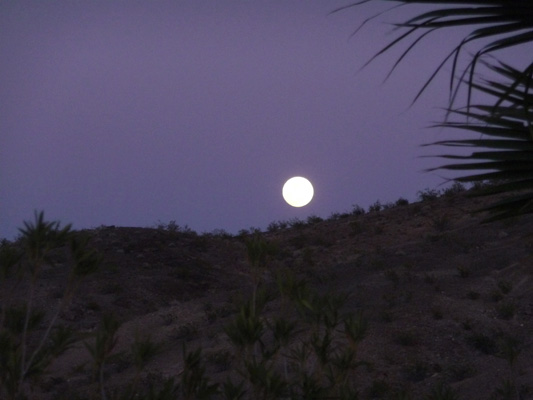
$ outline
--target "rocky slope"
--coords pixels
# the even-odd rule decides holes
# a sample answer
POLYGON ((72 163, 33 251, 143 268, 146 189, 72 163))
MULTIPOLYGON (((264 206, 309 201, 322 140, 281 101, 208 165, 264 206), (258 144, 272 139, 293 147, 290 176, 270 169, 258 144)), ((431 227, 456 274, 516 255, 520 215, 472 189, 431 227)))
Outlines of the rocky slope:
MULTIPOLYGON (((274 286, 275 271, 289 269, 321 292, 348 293, 345 312, 362 312, 368 321, 368 332, 358 348, 357 358, 368 362, 368 368, 360 368, 355 376, 361 399, 398 398, 400 389, 415 399, 422 398, 442 382, 455 390, 461 399, 503 398, 503 379, 515 380, 523 398, 533 398, 533 342, 532 217, 525 217, 487 224, 480 223, 485 214, 475 213, 488 199, 467 197, 467 193, 451 193, 440 197, 411 204, 395 205, 379 211, 338 214, 326 220, 311 217, 308 221, 273 224, 262 236, 277 248, 261 278, 264 286, 274 286), (505 351, 509 344, 519 352, 512 369, 505 351)), ((121 322, 117 351, 126 350, 135 338, 148 334, 164 348, 148 365, 141 377, 144 384, 180 374, 183 368, 182 347, 203 349, 209 373, 215 380, 233 372, 233 349, 223 329, 233 319, 240 301, 252 293, 252 283, 245 242, 247 235, 207 234, 200 235, 168 226, 164 229, 104 227, 84 232, 91 236, 91 245, 101 253, 104 261, 99 271, 85 280, 71 304, 61 315, 61 321, 88 335, 96 330, 103 314, 113 312, 121 322)), ((36 385, 35 398, 51 399, 85 393, 98 393, 92 374, 90 357, 83 343, 92 339, 84 335, 73 347, 54 362, 45 378, 36 385)), ((47 269, 40 284, 38 298, 44 309, 52 310, 58 303, 65 275, 61 267, 47 269)), ((135 373, 131 359, 120 355, 109 362, 106 371, 108 388, 119 387, 132 379, 135 373)), ((266 308, 266 315, 276 314, 275 304, 266 308)))

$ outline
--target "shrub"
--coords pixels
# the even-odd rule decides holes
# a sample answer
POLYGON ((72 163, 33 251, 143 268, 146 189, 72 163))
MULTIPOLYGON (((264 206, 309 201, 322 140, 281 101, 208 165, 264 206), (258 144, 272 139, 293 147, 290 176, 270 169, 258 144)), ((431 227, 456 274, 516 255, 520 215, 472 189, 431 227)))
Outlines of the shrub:
POLYGON ((409 201, 407 199, 403 198, 400 197, 397 201, 396 199, 395 205, 398 206, 405 206, 409 204, 409 201))
POLYGON ((382 209, 382 205, 378 199, 376 202, 369 206, 369 212, 378 212, 382 209))
POLYGON ((272 222, 268 225, 267 230, 267 231, 271 233, 281 231, 279 230, 284 230, 288 227, 289 223, 285 221, 278 221, 276 222, 272 222))
POLYGON ((365 213, 365 212, 364 208, 360 207, 360 206, 356 204, 354 205, 353 205, 351 213, 352 215, 357 216, 364 215, 365 213))
POLYGON ((310 215, 307 219, 307 223, 308 225, 312 225, 323 221, 324 220, 320 217, 315 215, 310 215))
POLYGON ((436 199, 440 196, 440 191, 433 189, 426 188, 424 191, 420 191, 417 193, 419 200, 424 202, 428 201, 432 201, 436 199))
POLYGON ((444 196, 450 197, 463 192, 467 190, 466 189, 464 185, 459 182, 454 182, 451 186, 445 189, 444 190, 444 196))
POLYGON ((298 218, 292 218, 288 223, 291 228, 293 228, 297 229, 302 228, 305 226, 305 222, 303 221, 298 218))

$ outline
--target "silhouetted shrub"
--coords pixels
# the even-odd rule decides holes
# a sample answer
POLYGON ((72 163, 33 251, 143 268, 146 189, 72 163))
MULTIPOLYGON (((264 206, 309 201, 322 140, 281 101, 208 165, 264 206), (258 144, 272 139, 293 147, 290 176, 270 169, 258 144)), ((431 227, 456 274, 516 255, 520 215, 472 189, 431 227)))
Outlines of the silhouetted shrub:
POLYGON ((430 189, 428 188, 423 191, 420 191, 417 193, 419 200, 424 202, 428 201, 432 201, 436 199, 440 196, 440 191, 439 191, 435 189, 430 189))

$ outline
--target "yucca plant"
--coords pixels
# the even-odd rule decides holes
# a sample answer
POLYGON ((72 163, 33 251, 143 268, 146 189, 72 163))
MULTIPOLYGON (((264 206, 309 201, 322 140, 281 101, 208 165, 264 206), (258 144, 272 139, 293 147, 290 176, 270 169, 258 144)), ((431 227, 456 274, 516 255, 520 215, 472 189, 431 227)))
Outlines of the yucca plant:
POLYGON ((204 400, 211 399, 218 391, 218 383, 212 383, 210 378, 206 373, 206 369, 202 357, 202 350, 199 348, 192 352, 188 352, 183 344, 183 356, 184 368, 181 374, 181 390, 184 400, 204 400))
POLYGON ((0 397, 15 400, 24 399, 28 382, 34 382, 43 375, 50 363, 73 344, 75 339, 73 330, 56 324, 60 314, 69 304, 81 280, 98 268, 102 258, 88 245, 88 239, 82 239, 71 232, 69 224, 61 229, 59 221, 49 222, 45 220, 43 212, 36 212, 34 222, 24 222, 24 228, 20 229, 21 237, 17 245, 3 242, 0 249, 0 284, 2 291, 0 298, 0 397), (71 266, 61 301, 53 313, 48 314, 38 309, 35 301, 43 267, 56 267, 54 253, 66 248, 69 246, 71 266), (18 282, 26 282, 27 291, 22 299, 17 299, 15 288, 18 282))
POLYGON ((95 336, 94 344, 83 342, 93 361, 94 369, 94 376, 99 385, 101 400, 106 400, 107 396, 104 377, 105 365, 108 360, 113 357, 116 357, 115 348, 118 342, 117 332, 121 324, 115 317, 113 314, 105 314, 102 318, 99 329, 96 331, 95 336))
POLYGON ((222 387, 221 394, 227 399, 276 399, 280 398, 295 399, 324 398, 356 399, 357 391, 353 381, 357 367, 366 364, 356 359, 356 348, 366 334, 366 320, 360 315, 356 316, 343 311, 348 295, 340 293, 329 293, 322 295, 308 287, 306 282, 297 278, 290 270, 279 271, 275 274, 278 293, 274 294, 262 279, 263 272, 267 270, 268 256, 272 254, 273 245, 257 235, 246 243, 254 285, 250 299, 242 304, 236 316, 225 328, 225 332, 235 349, 235 362, 232 368, 240 375, 241 381, 236 384, 228 380, 222 387), (276 315, 269 315, 267 308, 280 306, 276 315))

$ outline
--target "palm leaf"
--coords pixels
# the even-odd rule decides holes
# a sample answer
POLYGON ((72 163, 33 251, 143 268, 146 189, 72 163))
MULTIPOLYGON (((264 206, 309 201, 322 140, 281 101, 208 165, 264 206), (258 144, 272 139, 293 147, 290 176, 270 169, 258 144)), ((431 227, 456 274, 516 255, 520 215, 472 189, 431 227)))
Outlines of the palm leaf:
MULTIPOLYGON (((393 65, 388 77, 419 42, 435 31, 465 26, 471 29, 440 62, 415 97, 416 101, 447 63, 452 62, 449 87, 450 97, 446 120, 436 126, 477 134, 482 137, 473 138, 442 140, 429 144, 446 147, 474 149, 470 155, 443 154, 436 156, 452 162, 428 170, 464 171, 466 175, 454 179, 460 182, 476 182, 490 180, 493 184, 479 194, 507 194, 504 199, 486 208, 493 212, 493 219, 533 212, 533 95, 530 90, 533 85, 533 62, 520 70, 501 62, 493 62, 492 52, 533 42, 533 0, 380 0, 384 2, 395 3, 395 7, 366 19, 354 34, 370 21, 400 6, 427 4, 441 7, 414 16, 393 26, 401 32, 368 61, 363 68, 386 52, 412 38, 410 43, 393 65), (466 46, 477 46, 463 71, 458 75, 459 60, 466 46), (467 99, 465 108, 455 108, 454 103, 460 87, 467 85, 467 99), (474 89, 493 101, 493 103, 472 105, 471 100, 474 89), (487 67, 497 79, 478 79, 476 72, 480 65, 487 67)), ((361 0, 333 11, 335 12, 377 0, 361 0)))
MULTIPOLYGON (((393 2, 403 6, 422 4, 431 4, 444 7, 416 15, 404 22, 395 24, 396 28, 406 30, 379 51, 367 62, 365 66, 390 49, 398 45, 407 38, 415 36, 413 41, 395 63, 387 78, 397 66, 421 39, 439 29, 454 28, 460 26, 472 27, 472 29, 437 66, 435 70, 416 95, 414 101, 416 101, 446 64, 453 58, 450 79, 450 100, 452 104, 460 84, 466 81, 462 77, 469 76, 466 80, 468 87, 467 105, 469 105, 474 86, 474 74, 481 58, 499 50, 533 42, 533 1, 528 0, 380 0, 386 2, 393 2), (459 56, 463 53, 464 46, 471 43, 480 43, 459 79, 454 83, 458 75, 457 68, 459 56)), ((533 63, 519 71, 520 76, 508 87, 512 90, 521 81, 533 71, 533 63)), ((362 0, 334 10, 335 12, 362 5, 376 0, 362 0)), ((365 20, 358 30, 369 21, 385 13, 384 12, 365 20)), ((508 93, 504 92, 496 101, 500 103, 508 93)))
POLYGON ((436 156, 444 159, 458 161, 454 163, 446 164, 427 170, 469 171, 469 174, 453 179, 460 182, 469 182, 492 181, 493 183, 477 194, 479 195, 506 194, 504 199, 483 209, 493 213, 487 221, 529 213, 533 213, 533 118, 533 97, 529 88, 529 78, 522 77, 519 71, 502 62, 488 66, 501 78, 497 80, 483 80, 474 84, 478 90, 494 98, 503 99, 495 105, 480 104, 471 106, 466 109, 449 109, 450 115, 462 118, 467 117, 469 122, 446 121, 434 126, 439 127, 458 129, 464 132, 469 131, 483 136, 477 139, 469 138, 463 139, 443 140, 431 143, 430 146, 467 147, 475 149, 470 155, 443 154, 436 156))

